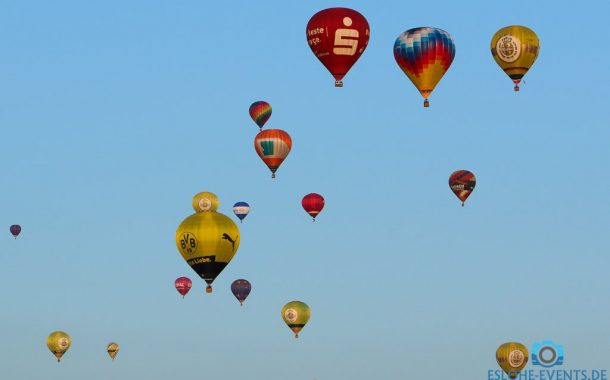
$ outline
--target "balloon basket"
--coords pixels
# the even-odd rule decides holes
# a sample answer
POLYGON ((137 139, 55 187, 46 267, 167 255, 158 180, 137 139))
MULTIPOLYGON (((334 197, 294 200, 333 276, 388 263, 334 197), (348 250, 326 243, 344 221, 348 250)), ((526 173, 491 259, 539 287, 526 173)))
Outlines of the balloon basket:
POLYGON ((212 287, 208 285, 206 288, 206 293, 212 293, 212 287))
POLYGON ((341 80, 337 80, 336 82, 335 80, 335 87, 343 87, 343 82, 341 80))
POLYGON ((427 98, 424 102, 424 107, 427 108, 429 107, 429 102, 427 98))
POLYGON ((274 179, 276 178, 275 172, 274 174, 273 172, 271 178, 274 179))
POLYGON ((514 86, 514 91, 517 92, 521 91, 520 90, 519 86, 517 85, 514 86))

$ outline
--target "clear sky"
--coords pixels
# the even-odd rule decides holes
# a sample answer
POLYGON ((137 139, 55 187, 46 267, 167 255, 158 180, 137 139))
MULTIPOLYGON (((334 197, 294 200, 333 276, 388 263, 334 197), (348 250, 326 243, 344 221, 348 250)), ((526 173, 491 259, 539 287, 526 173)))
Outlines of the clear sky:
POLYGON ((511 339, 528 345, 547 338, 565 345, 567 367, 610 367, 609 291, 610 157, 607 4, 602 1, 433 1, 317 1, 25 1, 0 1, 0 113, 2 173, 0 207, 0 329, 0 379, 241 379, 290 380, 333 379, 487 379, 487 369, 496 369, 495 349, 511 339), (241 247, 232 261, 214 282, 214 294, 204 294, 204 284, 182 259, 173 242, 176 228, 191 212, 192 195, 209 190, 220 196, 220 211, 232 217, 232 203, 245 200, 253 207, 241 228, 241 247), (306 45, 305 27, 312 14, 334 5, 355 8, 368 19, 371 31, 370 45, 339 87, 306 45), (423 109, 421 96, 395 63, 392 50, 397 35, 418 25, 438 27, 450 32, 456 44, 455 61, 423 109), (541 52, 518 94, 491 56, 488 45, 495 30, 510 24, 528 25, 540 36, 541 52), (248 114, 248 106, 257 99, 271 102, 274 112, 266 127, 283 129, 292 135, 293 149, 274 179, 252 148, 257 129, 248 114), (291 299, 309 303, 313 316, 296 341, 280 317, 280 308, 291 299), (467 168, 477 175, 477 187, 463 209, 446 184, 449 174, 467 168), (73 345, 59 366, 45 345, 46 336, 55 329, 71 333, 73 345), (313 191, 324 195, 327 206, 314 224, 300 206, 302 196, 313 191), (254 290, 241 308, 228 287, 237 278, 249 278, 254 290), (194 279, 194 288, 183 301, 172 285, 175 278, 185 275, 194 279), (111 340, 122 346, 113 364, 104 349, 111 340), (7 230, 15 222, 24 228, 16 241, 7 230))

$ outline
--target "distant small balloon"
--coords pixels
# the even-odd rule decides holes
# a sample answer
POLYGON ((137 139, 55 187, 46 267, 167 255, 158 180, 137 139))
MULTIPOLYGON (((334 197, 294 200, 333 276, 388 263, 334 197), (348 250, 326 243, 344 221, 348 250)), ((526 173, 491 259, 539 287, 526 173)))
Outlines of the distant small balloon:
POLYGON ((71 346, 71 340, 70 336, 66 333, 62 331, 55 331, 50 334, 47 338, 47 345, 49 349, 55 356, 59 363, 63 356, 71 346))
POLYGON ((255 138, 254 145, 256 152, 272 172, 272 178, 275 178, 275 174, 277 170, 288 155, 292 146, 292 141, 290 135, 285 131, 277 129, 270 129, 258 133, 255 138))
POLYGON ((192 286, 192 280, 186 277, 180 277, 175 280, 175 286, 178 292, 184 297, 190 290, 192 286))
POLYGON ((295 334, 295 338, 298 338, 298 334, 307 323, 310 317, 311 313, 310 309, 308 305, 300 301, 293 301, 288 303, 282 308, 281 313, 282 317, 284 321, 287 325, 295 334))
POLYGON ((234 214, 240 219, 240 222, 243 222, 243 220, 249 213, 250 207, 248 203, 244 202, 238 202, 234 204, 233 209, 234 214))
POLYGON ((257 101, 251 104, 249 109, 249 113, 252 119, 258 126, 261 131, 262 128, 271 116, 272 112, 272 108, 270 104, 264 101, 257 101))
POLYGON ((461 202, 464 207, 464 203, 470 195, 474 189, 476 185, 476 179, 473 173, 467 170, 458 170, 451 174, 449 181, 449 185, 451 189, 461 202))
POLYGON ((231 290, 234 295, 243 307, 243 303, 251 292, 251 285, 249 281, 244 279, 239 279, 234 281, 231 285, 231 290))
POLYGON ((15 240, 20 233, 21 231, 21 226, 16 224, 10 226, 10 230, 11 234, 14 236, 15 240))
POLYGON ((113 362, 119 350, 119 346, 117 343, 113 342, 112 342, 107 345, 107 351, 113 362))
POLYGON ((302 200, 302 206, 307 213, 312 217, 314 221, 316 217, 322 210, 324 208, 325 202, 324 198, 319 194, 315 193, 311 193, 304 196, 302 200))
POLYGON ((521 370, 526 366, 529 357, 529 353, 527 349, 523 344, 516 342, 508 342, 499 346, 496 352, 496 359, 498 364, 511 379, 514 379, 518 377, 521 370))

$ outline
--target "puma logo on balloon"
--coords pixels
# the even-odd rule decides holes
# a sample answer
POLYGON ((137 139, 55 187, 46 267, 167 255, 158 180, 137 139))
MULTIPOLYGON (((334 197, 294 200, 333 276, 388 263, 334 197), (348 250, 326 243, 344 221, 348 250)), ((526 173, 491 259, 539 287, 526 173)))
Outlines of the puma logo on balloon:
POLYGON ((235 248, 235 243, 237 242, 226 233, 223 233, 222 238, 224 240, 225 240, 229 241, 232 245, 232 250, 236 249, 235 248))

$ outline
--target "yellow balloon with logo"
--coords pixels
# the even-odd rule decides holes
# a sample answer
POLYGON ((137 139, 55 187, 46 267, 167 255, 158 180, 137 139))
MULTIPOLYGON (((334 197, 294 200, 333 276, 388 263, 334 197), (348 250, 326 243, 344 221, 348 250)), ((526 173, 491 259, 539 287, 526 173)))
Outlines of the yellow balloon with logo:
POLYGON ((523 344, 516 342, 508 342, 499 346, 496 352, 496 359, 499 365, 509 376, 512 379, 516 378, 521 370, 525 367, 528 361, 529 353, 527 349, 523 344))
POLYGON ((281 313, 282 317, 284 321, 288 326, 295 334, 295 338, 298 338, 298 334, 307 323, 310 317, 311 313, 310 309, 308 305, 302 302, 298 301, 293 301, 288 303, 282 308, 281 313))
POLYGON ((55 331, 50 334, 47 338, 47 345, 49 349, 56 357, 59 363, 62 357, 71 346, 71 340, 70 336, 66 333, 62 331, 55 331))
POLYGON ((107 345, 107 351, 113 362, 119 350, 119 346, 117 343, 113 342, 112 342, 107 345))
POLYGON ((496 62, 513 81, 515 85, 514 90, 519 91, 518 84, 534 63, 538 55, 540 49, 540 45, 538 37, 535 32, 524 26, 514 25, 502 28, 495 33, 491 41, 491 52, 496 62))
POLYGON ((201 192, 194 196, 192 205, 196 213, 189 216, 179 225, 176 234, 176 245, 183 258, 200 277, 207 282, 206 293, 212 293, 211 285, 220 272, 228 265, 238 249, 240 241, 240 231, 236 224, 227 216, 217 211, 219 204, 218 196, 209 192, 201 192))

